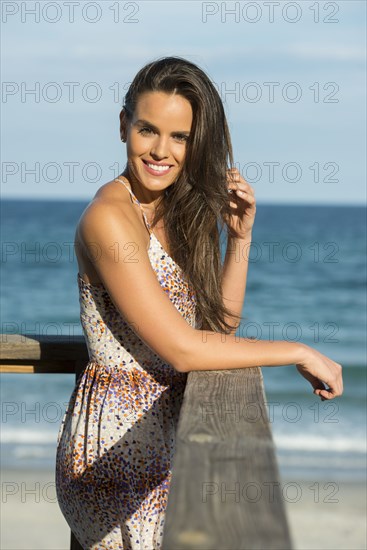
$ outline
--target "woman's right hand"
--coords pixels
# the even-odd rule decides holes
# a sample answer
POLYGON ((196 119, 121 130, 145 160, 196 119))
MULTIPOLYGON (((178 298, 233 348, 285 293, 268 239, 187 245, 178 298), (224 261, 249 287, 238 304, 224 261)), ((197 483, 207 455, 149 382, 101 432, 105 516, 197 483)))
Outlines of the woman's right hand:
POLYGON ((310 382, 314 389, 314 393, 322 398, 322 400, 330 400, 343 394, 342 366, 316 350, 308 346, 305 346, 302 360, 296 364, 296 366, 301 375, 310 382))

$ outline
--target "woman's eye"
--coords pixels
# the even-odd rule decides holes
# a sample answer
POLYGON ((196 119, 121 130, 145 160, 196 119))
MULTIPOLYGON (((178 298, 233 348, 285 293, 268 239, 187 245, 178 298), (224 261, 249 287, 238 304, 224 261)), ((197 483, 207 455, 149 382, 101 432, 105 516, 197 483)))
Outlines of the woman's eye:
POLYGON ((145 127, 141 128, 138 132, 139 134, 146 135, 151 134, 153 132, 151 128, 145 127))
MULTIPOLYGON (((143 127, 138 130, 138 133, 144 136, 148 136, 154 133, 154 130, 151 128, 147 127, 143 127)), ((177 141, 183 143, 184 143, 188 140, 188 136, 185 134, 176 134, 172 137, 177 141)))
POLYGON ((189 136, 188 136, 184 134, 178 134, 174 136, 176 140, 177 140, 181 142, 185 142, 187 141, 189 136))

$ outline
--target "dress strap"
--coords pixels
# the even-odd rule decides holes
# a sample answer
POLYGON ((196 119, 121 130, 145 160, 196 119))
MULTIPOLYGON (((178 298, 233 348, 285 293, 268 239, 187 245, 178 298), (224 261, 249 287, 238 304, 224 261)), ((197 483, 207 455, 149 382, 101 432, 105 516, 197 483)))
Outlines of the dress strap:
POLYGON ((148 229, 149 233, 151 233, 151 228, 150 224, 142 207, 140 202, 133 193, 132 191, 125 181, 119 178, 117 178, 117 180, 124 184, 124 185, 129 192, 132 198, 133 202, 139 206, 141 210, 146 224, 148 229))

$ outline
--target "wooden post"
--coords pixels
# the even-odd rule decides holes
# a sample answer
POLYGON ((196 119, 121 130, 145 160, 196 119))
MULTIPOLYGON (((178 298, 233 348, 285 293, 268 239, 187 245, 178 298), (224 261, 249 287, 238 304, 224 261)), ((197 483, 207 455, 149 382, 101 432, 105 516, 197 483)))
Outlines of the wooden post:
POLYGON ((274 447, 267 413, 261 368, 245 368, 232 370, 190 372, 180 415, 172 477, 164 530, 163 550, 231 550, 287 550, 292 548, 286 517, 274 447))

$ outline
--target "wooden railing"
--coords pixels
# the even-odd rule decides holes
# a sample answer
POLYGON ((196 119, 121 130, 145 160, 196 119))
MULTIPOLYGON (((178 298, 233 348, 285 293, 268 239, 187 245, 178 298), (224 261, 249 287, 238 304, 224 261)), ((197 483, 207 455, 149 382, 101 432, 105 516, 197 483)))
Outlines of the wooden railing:
MULTIPOLYGON (((179 421, 174 461, 164 529, 162 550, 215 550, 226 549, 241 550, 287 550, 293 548, 287 522, 274 446, 267 413, 261 368, 251 368, 217 371, 194 371, 189 374, 179 421)), ((1 335, 0 372, 37 373, 76 373, 76 378, 89 360, 84 337, 1 335)), ((83 550, 71 532, 70 550, 83 550)))

